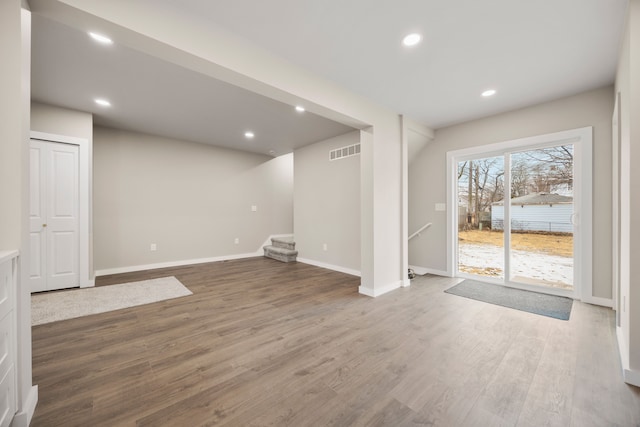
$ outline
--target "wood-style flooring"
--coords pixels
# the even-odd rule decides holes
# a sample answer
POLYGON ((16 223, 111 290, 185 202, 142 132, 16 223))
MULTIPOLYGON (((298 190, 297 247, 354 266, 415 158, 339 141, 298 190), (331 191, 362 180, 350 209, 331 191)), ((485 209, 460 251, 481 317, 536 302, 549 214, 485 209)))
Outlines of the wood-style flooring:
POLYGON ((359 278, 299 263, 283 263, 263 257, 102 277, 99 286, 174 275, 195 295, 133 308, 33 327, 33 376, 39 388, 39 402, 31 426, 292 426, 640 426, 640 390, 622 383, 611 310, 575 302, 570 321, 562 321, 471 300, 442 292, 457 280, 427 275, 413 280, 411 285, 374 299, 358 294, 359 278))

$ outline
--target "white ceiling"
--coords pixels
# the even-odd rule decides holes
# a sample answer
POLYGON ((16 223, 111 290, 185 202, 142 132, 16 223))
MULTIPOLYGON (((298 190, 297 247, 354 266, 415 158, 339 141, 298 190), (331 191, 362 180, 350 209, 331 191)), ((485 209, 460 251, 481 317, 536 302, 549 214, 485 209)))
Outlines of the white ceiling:
POLYGON ((37 101, 93 113, 95 124, 275 156, 291 152, 295 148, 349 132, 352 128, 308 112, 298 113, 294 107, 220 81, 118 44, 107 46, 97 44, 85 33, 46 18, 34 14, 32 40, 32 98, 37 101), (108 99, 113 104, 108 108, 99 107, 93 100, 97 97, 108 99), (244 137, 246 131, 253 131, 255 136, 252 140, 244 137))
POLYGON ((244 0, 226 1, 191 0, 178 2, 163 0, 163 7, 175 7, 175 13, 192 14, 192 19, 216 24, 292 62, 309 69, 397 112, 434 128, 478 118, 607 85, 614 80, 627 0, 328 0, 316 1, 274 0, 266 1, 244 0), (399 45, 402 37, 411 32, 423 33, 423 42, 411 50, 399 45), (486 88, 495 88, 499 93, 488 100, 479 96, 486 88))
MULTIPOLYGON (((201 25, 218 27, 412 119, 435 128, 503 112, 611 84, 614 78, 627 0, 377 0, 278 0, 262 1, 248 0, 220 1, 198 0, 136 0, 136 8, 159 8, 201 25), (414 30, 423 34, 423 43, 411 49, 400 46, 401 37, 414 30), (482 98, 479 93, 491 87, 498 91, 494 97, 482 98)), ((276 148, 279 154, 297 145, 302 145, 349 130, 345 126, 308 114, 303 117, 292 113, 292 107, 207 78, 121 46, 112 46, 107 53, 100 51, 85 36, 35 16, 34 25, 33 95, 41 100, 97 113, 97 123, 257 151, 255 144, 262 143, 261 153, 276 148), (89 101, 97 82, 119 103, 110 110, 99 112, 89 101), (252 126, 258 136, 250 145, 237 135, 252 126)))

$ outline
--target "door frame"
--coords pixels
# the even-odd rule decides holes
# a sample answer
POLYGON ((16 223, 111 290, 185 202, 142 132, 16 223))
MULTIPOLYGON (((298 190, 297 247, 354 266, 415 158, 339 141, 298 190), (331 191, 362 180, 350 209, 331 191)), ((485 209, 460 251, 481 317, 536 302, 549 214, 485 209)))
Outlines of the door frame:
MULTIPOLYGON (((457 217, 458 213, 457 192, 457 165, 459 160, 476 156, 490 157, 524 149, 574 143, 574 155, 581 161, 574 163, 574 192, 579 203, 577 210, 581 215, 576 216, 579 232, 574 237, 574 261, 580 268, 574 270, 574 288, 572 292, 513 283, 506 276, 503 284, 507 286, 572 297, 586 302, 597 303, 598 298, 593 298, 592 281, 592 167, 593 160, 592 149, 593 127, 585 127, 575 129, 466 148, 447 152, 446 156, 447 168, 447 205, 451 207, 447 213, 447 274, 451 277, 456 276, 458 259, 456 240, 458 236, 457 217)), ((509 209, 505 209, 505 227, 508 220, 507 213, 509 209)), ((505 168, 509 166, 509 162, 505 161, 505 168)))
POLYGON ((90 170, 91 148, 89 140, 82 138, 59 135, 35 131, 30 131, 30 140, 34 139, 48 142, 78 145, 79 173, 79 261, 79 282, 80 288, 93 287, 95 282, 90 271, 90 242, 91 234, 90 211, 91 207, 90 178, 90 170))

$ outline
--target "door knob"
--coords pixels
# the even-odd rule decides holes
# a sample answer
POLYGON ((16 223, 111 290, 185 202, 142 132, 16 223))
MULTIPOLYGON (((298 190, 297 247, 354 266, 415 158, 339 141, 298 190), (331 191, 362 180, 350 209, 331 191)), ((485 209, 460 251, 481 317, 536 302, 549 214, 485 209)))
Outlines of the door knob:
POLYGON ((47 224, 42 224, 42 227, 47 227, 47 224))

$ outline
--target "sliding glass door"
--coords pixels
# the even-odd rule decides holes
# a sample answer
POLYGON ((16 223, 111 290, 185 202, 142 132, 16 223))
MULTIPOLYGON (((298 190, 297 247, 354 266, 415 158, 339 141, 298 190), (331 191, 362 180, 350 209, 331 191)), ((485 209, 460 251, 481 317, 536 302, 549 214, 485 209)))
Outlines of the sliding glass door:
POLYGON ((493 203, 500 201, 504 196, 504 156, 493 156, 459 161, 457 166, 458 220, 458 271, 487 278, 504 279, 505 263, 504 239, 501 223, 499 227, 492 224, 491 210, 493 203))
POLYGON ((510 280, 514 282, 573 290, 573 256, 574 212, 573 181, 573 144, 535 149, 510 154, 511 178, 510 203, 511 265, 510 280))
POLYGON ((448 153, 451 185, 450 197, 456 211, 450 216, 453 263, 453 275, 565 295, 575 296, 576 279, 581 276, 586 284, 588 267, 577 253, 590 253, 590 230, 586 229, 584 218, 590 225, 590 215, 580 215, 589 200, 584 200, 585 191, 575 190, 588 188, 581 180, 588 176, 590 189, 590 174, 577 175, 576 170, 584 170, 579 153, 584 152, 584 147, 577 146, 580 138, 551 138, 543 136, 542 140, 530 139, 511 144, 499 144, 456 152, 448 153))

